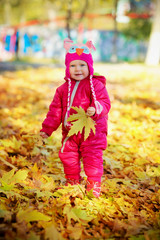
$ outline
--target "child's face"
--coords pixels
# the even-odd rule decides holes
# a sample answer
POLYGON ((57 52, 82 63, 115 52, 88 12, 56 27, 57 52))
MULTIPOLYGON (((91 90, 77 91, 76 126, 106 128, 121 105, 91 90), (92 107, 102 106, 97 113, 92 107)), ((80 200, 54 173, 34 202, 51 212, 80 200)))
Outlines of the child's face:
POLYGON ((71 78, 76 80, 78 81, 82 80, 88 76, 89 74, 89 70, 88 65, 85 61, 79 60, 75 60, 71 62, 70 63, 69 69, 71 77, 71 78))

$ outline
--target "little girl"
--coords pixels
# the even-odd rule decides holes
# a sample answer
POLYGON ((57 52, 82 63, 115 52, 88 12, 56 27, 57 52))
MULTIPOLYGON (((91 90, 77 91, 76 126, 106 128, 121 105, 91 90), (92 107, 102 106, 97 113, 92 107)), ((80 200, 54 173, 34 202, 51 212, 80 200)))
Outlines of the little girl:
POLYGON ((92 190, 95 197, 99 197, 101 189, 101 178, 103 174, 103 162, 102 155, 107 146, 107 125, 108 113, 110 109, 110 100, 105 86, 106 82, 105 77, 93 75, 94 71, 93 66, 93 61, 91 53, 91 49, 96 50, 91 41, 89 41, 85 44, 75 44, 69 39, 64 39, 64 47, 66 51, 65 63, 66 67, 65 79, 65 83, 58 87, 46 117, 43 123, 40 135, 44 138, 49 137, 59 126, 62 122, 62 146, 59 152, 59 156, 63 164, 66 181, 66 185, 70 184, 72 185, 79 184, 81 180, 80 171, 80 159, 83 159, 84 170, 87 177, 86 191, 92 190), (96 124, 96 130, 95 134, 91 130, 89 137, 84 141, 84 133, 75 134, 69 137, 67 136, 71 125, 67 120, 69 116, 76 112, 71 108, 72 106, 77 107, 82 107, 86 112, 86 114, 94 120, 96 124))

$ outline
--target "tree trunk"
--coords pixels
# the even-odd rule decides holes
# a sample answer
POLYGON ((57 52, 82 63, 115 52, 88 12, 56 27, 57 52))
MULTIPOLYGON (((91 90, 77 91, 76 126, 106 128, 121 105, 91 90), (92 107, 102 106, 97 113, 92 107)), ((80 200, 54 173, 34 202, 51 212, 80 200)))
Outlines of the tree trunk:
POLYGON ((113 50, 112 50, 113 52, 111 58, 111 62, 115 63, 116 62, 118 61, 117 54, 117 41, 118 35, 117 20, 117 10, 118 0, 114 0, 114 28, 113 43, 113 50))
POLYGON ((6 25, 10 25, 11 23, 11 5, 9 0, 5 0, 4 7, 4 22, 6 25))
POLYGON ((71 39, 70 30, 70 24, 72 17, 72 0, 69 0, 68 3, 67 17, 66 20, 66 29, 68 34, 68 38, 71 39))
POLYGON ((158 0, 156 0, 155 13, 153 21, 152 29, 150 37, 148 49, 146 58, 145 63, 148 65, 158 65, 160 61, 160 1, 158 0))

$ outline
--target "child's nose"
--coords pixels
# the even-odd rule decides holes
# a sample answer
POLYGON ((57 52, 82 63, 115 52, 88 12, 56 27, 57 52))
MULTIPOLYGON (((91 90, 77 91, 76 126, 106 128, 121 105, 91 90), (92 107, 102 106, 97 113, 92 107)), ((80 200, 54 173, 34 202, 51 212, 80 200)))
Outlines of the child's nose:
POLYGON ((77 71, 81 69, 80 65, 77 65, 76 68, 77 71))

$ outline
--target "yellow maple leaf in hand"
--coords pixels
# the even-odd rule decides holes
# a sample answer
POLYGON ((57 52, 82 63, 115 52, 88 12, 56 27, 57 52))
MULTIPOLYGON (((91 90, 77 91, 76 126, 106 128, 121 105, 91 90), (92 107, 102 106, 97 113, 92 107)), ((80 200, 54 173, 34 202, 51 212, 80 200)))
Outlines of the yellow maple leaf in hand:
POLYGON ((79 131, 81 134, 84 128, 84 139, 85 141, 88 137, 92 129, 95 135, 95 123, 90 117, 86 115, 86 113, 82 107, 71 107, 77 112, 76 114, 72 114, 67 120, 67 121, 72 122, 72 125, 69 131, 68 136, 71 136, 75 134, 78 134, 79 131))

